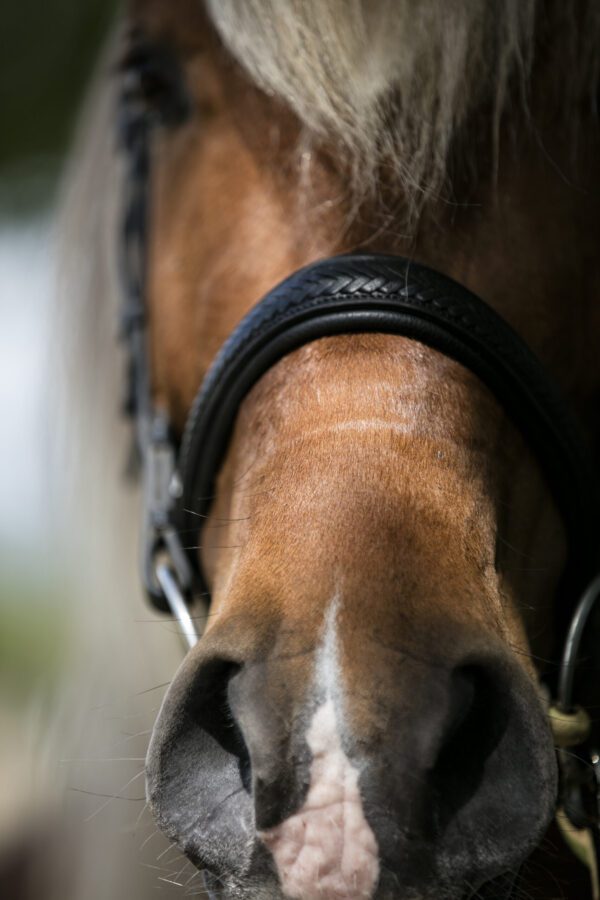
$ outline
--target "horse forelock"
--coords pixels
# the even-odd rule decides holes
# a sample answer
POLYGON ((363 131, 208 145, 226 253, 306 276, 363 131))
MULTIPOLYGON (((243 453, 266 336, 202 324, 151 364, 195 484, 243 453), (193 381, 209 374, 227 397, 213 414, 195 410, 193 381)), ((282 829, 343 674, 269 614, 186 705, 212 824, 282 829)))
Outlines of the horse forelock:
POLYGON ((595 94, 599 73, 594 61, 600 26, 598 8, 586 1, 570 12, 539 0, 504 0, 492 3, 465 2, 447 3, 434 0, 307 0, 301 4, 290 0, 206 0, 210 15, 226 46, 259 86, 291 107, 305 125, 307 137, 336 141, 350 165, 354 189, 362 192, 376 187, 382 167, 401 179, 410 216, 419 212, 425 200, 449 188, 448 172, 453 144, 476 108, 488 110, 488 138, 496 155, 500 118, 516 106, 527 114, 528 83, 539 35, 562 58, 561 78, 557 85, 557 102, 564 105, 582 90, 595 94))

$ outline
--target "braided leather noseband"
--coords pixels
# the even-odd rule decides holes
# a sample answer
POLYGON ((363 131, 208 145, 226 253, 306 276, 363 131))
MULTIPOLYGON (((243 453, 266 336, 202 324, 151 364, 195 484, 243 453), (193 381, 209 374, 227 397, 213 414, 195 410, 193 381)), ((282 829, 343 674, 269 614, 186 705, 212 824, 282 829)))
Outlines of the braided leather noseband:
POLYGON ((599 501, 595 474, 576 422, 539 362, 512 329, 481 299, 441 273, 399 257, 369 254, 354 254, 322 260, 294 273, 262 299, 231 334, 205 378, 189 414, 180 451, 179 469, 182 480, 181 525, 188 530, 198 526, 197 514, 206 515, 214 492, 214 479, 222 462, 241 402, 255 382, 284 355, 317 338, 339 334, 374 332, 400 335, 420 341, 463 364, 486 384, 534 451, 564 519, 569 542, 570 585, 579 591, 597 571, 599 545, 597 535, 599 501))

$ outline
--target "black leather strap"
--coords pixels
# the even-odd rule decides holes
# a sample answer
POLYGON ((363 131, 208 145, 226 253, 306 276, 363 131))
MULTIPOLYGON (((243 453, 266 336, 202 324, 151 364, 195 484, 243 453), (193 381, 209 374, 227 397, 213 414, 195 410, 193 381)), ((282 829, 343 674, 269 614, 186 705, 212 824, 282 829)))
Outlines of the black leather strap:
POLYGON ((231 334, 204 380, 188 418, 180 454, 180 472, 182 480, 181 528, 194 529, 211 507, 216 476, 225 454, 239 406, 252 386, 277 361, 296 348, 321 337, 347 333, 376 332, 402 335, 428 344, 467 367, 488 386, 534 451, 563 517, 569 541, 569 570, 576 573, 574 590, 594 573, 598 559, 598 484, 584 441, 571 412, 540 364, 522 340, 484 301, 441 273, 399 257, 368 254, 356 254, 325 259, 296 272, 266 295, 231 334))

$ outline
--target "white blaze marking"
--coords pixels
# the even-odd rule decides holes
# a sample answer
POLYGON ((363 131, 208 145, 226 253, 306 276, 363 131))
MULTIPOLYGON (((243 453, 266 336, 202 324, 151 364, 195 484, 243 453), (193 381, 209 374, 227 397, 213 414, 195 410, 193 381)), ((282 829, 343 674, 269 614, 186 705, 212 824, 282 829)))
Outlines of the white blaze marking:
POLYGON ((339 691, 335 626, 336 603, 328 611, 324 643, 318 662, 319 688, 326 688, 326 700, 316 711, 307 733, 307 743, 312 753, 309 790, 302 808, 278 826, 260 833, 260 837, 269 848, 275 861, 284 894, 292 900, 363 900, 372 896, 379 877, 378 847, 375 837, 364 815, 358 783, 359 771, 349 760, 342 747, 332 694, 339 691))

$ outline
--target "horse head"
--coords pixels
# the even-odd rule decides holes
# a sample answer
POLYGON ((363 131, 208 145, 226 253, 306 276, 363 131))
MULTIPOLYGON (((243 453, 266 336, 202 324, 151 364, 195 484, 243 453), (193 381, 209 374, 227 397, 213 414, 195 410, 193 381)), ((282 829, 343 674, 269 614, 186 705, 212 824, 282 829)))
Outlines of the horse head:
MULTIPOLYGON (((521 864, 540 842, 555 812, 558 774, 539 662, 555 654, 553 603, 568 555, 564 522, 537 456, 486 379, 420 336, 352 329, 353 334, 328 332, 291 346, 255 377, 238 403, 209 500, 197 486, 188 496, 180 537, 201 568, 212 600, 204 636, 186 657, 167 692, 153 732, 147 759, 147 794, 160 827, 207 874, 207 890, 228 898, 311 900, 508 897, 521 864)), ((409 33, 384 4, 347 11, 328 1, 322 34, 307 12, 256 2, 232 15, 232 3, 208 3, 208 13, 158 2, 137 5, 144 32, 170 63, 150 92, 162 122, 154 153, 148 294, 154 403, 167 411, 179 438, 198 386, 226 335, 273 285, 314 260, 358 249, 410 256, 464 283, 504 316, 575 398, 590 437, 598 426, 589 401, 598 387, 588 361, 577 357, 581 336, 600 323, 588 303, 574 325, 562 298, 577 266, 564 267, 553 250, 568 241, 584 259, 595 252, 586 225, 596 209, 590 192, 581 196, 539 155, 538 132, 525 129, 523 110, 510 117, 520 139, 517 153, 499 124, 505 91, 518 107, 512 82, 533 42, 531 21, 512 13, 458 14, 447 37, 441 4, 429 3, 409 33), (452 204, 437 192, 451 167, 456 153, 463 163, 456 181, 473 202, 452 204), (491 134, 480 146, 485 163, 470 180, 467 145, 483 121, 491 134), (177 80, 178 116, 164 116, 165 93, 177 80), (364 173, 365 191, 357 189, 365 148, 377 158, 364 173), (435 119, 432 143, 417 126, 428 113, 435 119), (424 201, 410 180, 432 177, 424 201), (447 91, 463 71, 466 95, 447 91), (333 120, 356 130, 343 142, 333 120), (501 45, 484 64, 491 34, 501 45), (503 167, 492 185, 491 168, 499 153, 503 167), (437 49, 449 66, 439 70, 437 49)), ((544 134, 563 163, 571 151, 544 119, 544 134)), ((580 169, 591 184, 590 148, 580 148, 580 169)), ((367 277, 351 287, 359 301, 374 290, 367 277)), ((547 74, 543 61, 536 72, 538 87, 547 74)))

